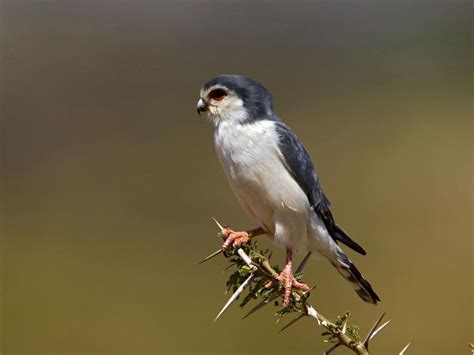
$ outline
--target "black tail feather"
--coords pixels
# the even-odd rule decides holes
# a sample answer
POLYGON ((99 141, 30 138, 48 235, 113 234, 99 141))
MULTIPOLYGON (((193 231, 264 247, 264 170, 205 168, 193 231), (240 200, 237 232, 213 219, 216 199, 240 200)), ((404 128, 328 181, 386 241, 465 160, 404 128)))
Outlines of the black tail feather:
POLYGON ((376 304, 380 302, 380 298, 375 292, 369 282, 363 277, 359 271, 355 266, 340 249, 338 252, 338 262, 333 264, 337 269, 342 276, 351 283, 354 289, 359 296, 365 301, 369 303, 376 304))
POLYGON ((336 224, 334 226, 334 230, 335 234, 334 237, 336 240, 341 242, 350 248, 359 253, 363 255, 366 255, 366 251, 356 242, 350 238, 350 237, 341 227, 336 224))
POLYGON ((352 277, 348 280, 355 284, 354 285, 355 290, 358 295, 365 301, 370 303, 377 304, 380 300, 379 296, 375 292, 369 282, 365 279, 363 277, 359 271, 355 266, 355 265, 351 263, 349 269, 349 271, 352 277))
POLYGON ((331 212, 329 208, 330 204, 329 201, 323 193, 322 195, 322 199, 320 203, 315 207, 315 212, 323 222, 327 230, 332 238, 337 242, 339 241, 362 255, 366 255, 365 250, 348 235, 341 227, 336 224, 331 212))

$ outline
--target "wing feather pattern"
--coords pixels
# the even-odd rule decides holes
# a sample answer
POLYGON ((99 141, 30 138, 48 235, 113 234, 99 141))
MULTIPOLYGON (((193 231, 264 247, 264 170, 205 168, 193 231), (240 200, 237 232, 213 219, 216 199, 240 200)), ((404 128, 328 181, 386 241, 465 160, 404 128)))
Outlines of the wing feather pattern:
POLYGON ((341 242, 362 255, 366 255, 365 250, 357 243, 339 226, 335 222, 330 209, 330 202, 323 192, 315 170, 309 155, 304 146, 288 126, 282 122, 275 122, 279 140, 279 147, 284 165, 293 176, 298 184, 303 190, 307 196, 311 206, 316 214, 320 217, 332 238, 337 242, 341 242))

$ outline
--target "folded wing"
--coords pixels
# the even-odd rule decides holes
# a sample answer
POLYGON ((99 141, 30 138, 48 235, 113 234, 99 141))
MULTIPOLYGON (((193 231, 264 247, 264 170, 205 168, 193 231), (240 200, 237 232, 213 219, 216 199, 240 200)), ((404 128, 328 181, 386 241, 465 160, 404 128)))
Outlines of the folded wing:
POLYGON ((339 226, 335 222, 330 209, 330 202, 324 194, 315 170, 309 155, 302 143, 298 139, 291 129, 282 122, 275 123, 279 138, 279 148, 282 160, 288 171, 291 173, 295 180, 305 193, 313 210, 322 220, 331 237, 337 242, 341 242, 362 255, 366 255, 365 250, 357 243, 339 226))

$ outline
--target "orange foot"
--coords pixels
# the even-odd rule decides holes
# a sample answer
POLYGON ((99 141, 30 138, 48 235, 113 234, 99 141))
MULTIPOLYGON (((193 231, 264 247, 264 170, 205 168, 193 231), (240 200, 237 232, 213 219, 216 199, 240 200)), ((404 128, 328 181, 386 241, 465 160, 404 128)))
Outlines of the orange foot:
POLYGON ((234 231, 226 226, 222 232, 222 234, 225 239, 225 241, 221 248, 224 252, 228 250, 232 246, 238 248, 248 243, 250 238, 264 233, 263 229, 259 228, 249 231, 234 231))
MULTIPOLYGON (((293 288, 301 291, 306 292, 310 290, 310 288, 307 284, 299 282, 296 280, 292 272, 292 250, 287 248, 287 261, 285 266, 283 270, 278 277, 279 281, 284 284, 285 289, 284 294, 283 308, 287 308, 289 306, 291 298, 291 292, 293 288)), ((273 287, 273 282, 271 281, 264 286, 267 288, 273 287)))
POLYGON ((306 292, 310 290, 310 288, 307 284, 303 283, 297 281, 292 273, 291 267, 288 268, 287 264, 284 269, 280 274, 278 278, 284 284, 285 288, 283 306, 283 308, 287 308, 289 306, 291 297, 291 292, 293 288, 306 292))

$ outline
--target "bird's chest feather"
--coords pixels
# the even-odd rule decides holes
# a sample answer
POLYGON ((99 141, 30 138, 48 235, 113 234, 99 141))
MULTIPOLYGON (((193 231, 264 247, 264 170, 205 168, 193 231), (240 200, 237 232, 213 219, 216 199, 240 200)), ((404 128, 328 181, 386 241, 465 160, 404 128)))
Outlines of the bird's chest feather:
POLYGON ((273 210, 288 207, 293 210, 305 211, 308 202, 306 196, 294 179, 287 170, 282 160, 282 156, 278 146, 279 138, 272 121, 259 121, 252 124, 219 126, 215 133, 215 141, 217 154, 220 162, 224 169, 230 184, 235 193, 244 201, 255 209, 269 208, 273 210))
POLYGON ((232 189, 248 214, 273 235, 276 242, 283 245, 303 245, 306 237, 307 215, 310 209, 307 197, 284 165, 278 145, 279 138, 272 122, 257 122, 248 125, 219 126, 215 132, 215 142, 217 154, 220 162, 224 169, 232 189))
POLYGON ((265 121, 248 124, 222 124, 216 128, 215 135, 215 140, 216 150, 219 160, 231 182, 238 185, 247 185, 260 184, 269 177, 276 164, 281 164, 278 158, 278 139, 277 134, 271 123, 265 121))

